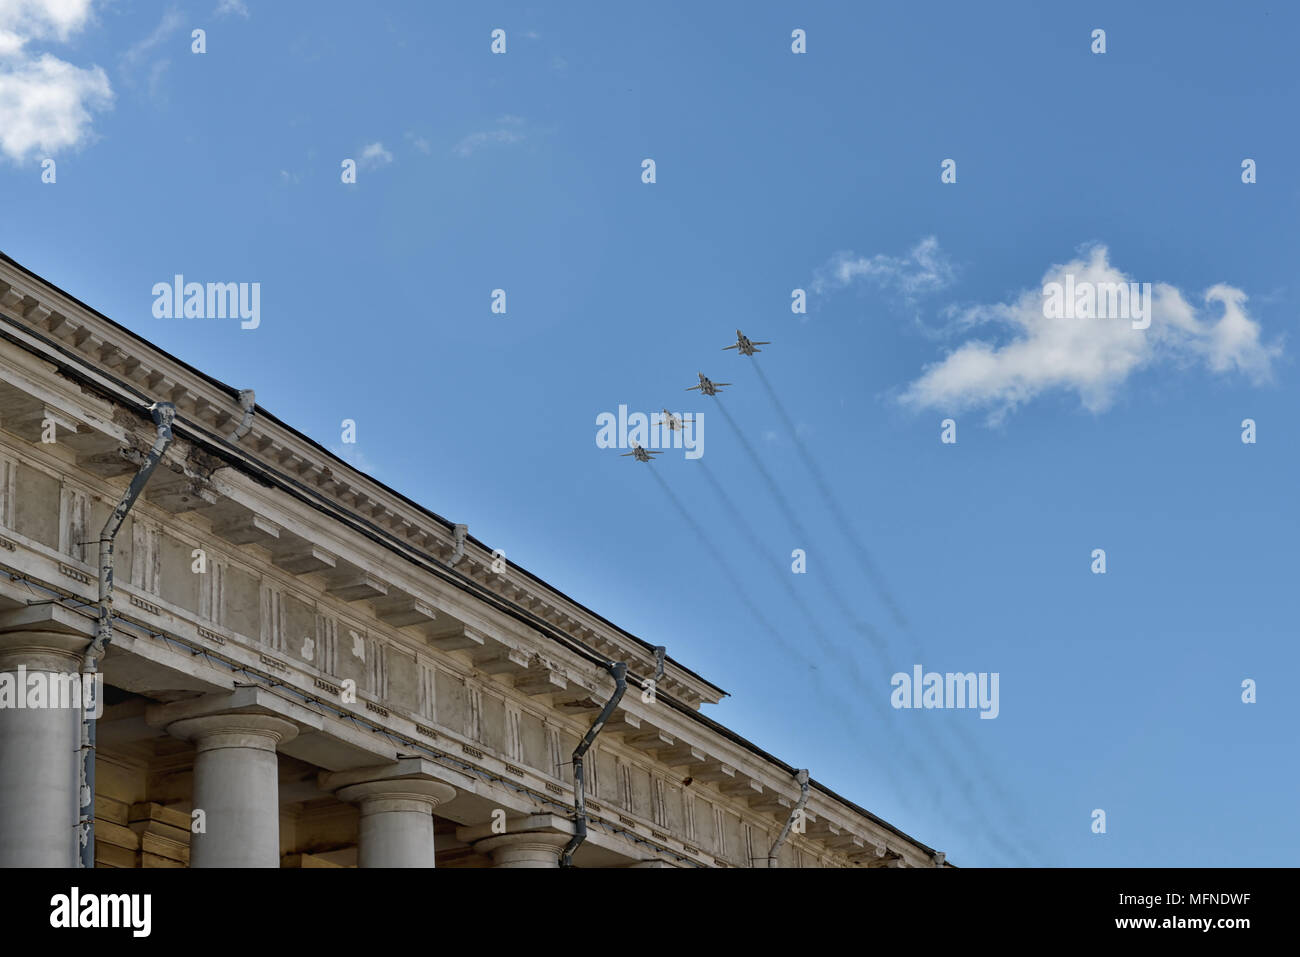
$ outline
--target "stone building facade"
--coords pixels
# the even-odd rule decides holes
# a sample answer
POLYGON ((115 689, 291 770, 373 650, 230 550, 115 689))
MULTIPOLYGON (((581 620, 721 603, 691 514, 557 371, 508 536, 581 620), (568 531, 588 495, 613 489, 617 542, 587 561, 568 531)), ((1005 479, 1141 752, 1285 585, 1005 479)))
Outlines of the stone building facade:
MULTIPOLYGON (((650 695, 656 650, 493 552, 459 528, 362 474, 257 407, 247 418, 238 392, 161 351, 4 256, 0 260, 0 678, 77 674, 94 632, 99 582, 97 538, 156 436, 150 405, 174 405, 173 439, 115 539, 114 635, 104 657, 94 751, 94 862, 107 867, 555 866, 574 829, 571 753, 615 688, 606 664, 626 661, 629 688, 586 758, 587 837, 574 856, 576 866, 761 867, 801 795, 794 769, 700 713, 726 693, 669 656, 650 695)), ((71 866, 78 861, 82 722, 79 708, 27 707, 0 699, 0 865, 71 866)), ((778 853, 781 867, 936 866, 944 857, 813 781, 801 819, 778 853)))

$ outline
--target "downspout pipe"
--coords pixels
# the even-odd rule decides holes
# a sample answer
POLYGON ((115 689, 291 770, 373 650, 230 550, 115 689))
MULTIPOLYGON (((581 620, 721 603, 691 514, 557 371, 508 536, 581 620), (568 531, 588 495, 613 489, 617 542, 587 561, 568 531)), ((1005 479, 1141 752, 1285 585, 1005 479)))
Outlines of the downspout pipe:
POLYGON ((256 402, 254 390, 249 389, 238 392, 238 404, 243 413, 241 420, 229 437, 230 441, 237 442, 251 430, 256 402))
POLYGON ((448 564, 453 567, 463 559, 465 552, 465 546, 467 534, 467 525, 463 524, 455 524, 453 528, 454 540, 454 550, 448 564))
POLYGON ((627 686, 626 675, 628 665, 624 662, 609 662, 605 667, 615 680, 616 688, 591 727, 575 749, 572 755, 575 797, 574 833, 561 855, 561 867, 567 868, 572 867, 573 854, 586 839, 587 831, 587 819, 585 805, 585 790, 584 757, 624 695, 627 686))
POLYGON ((124 495, 106 521, 99 539, 99 569, 98 610, 93 639, 84 652, 81 665, 82 707, 82 743, 80 759, 79 867, 94 868, 95 766, 96 721, 91 717, 90 704, 97 710, 102 708, 101 700, 88 701, 88 695, 93 699, 98 663, 113 637, 114 541, 128 513, 144 488, 173 439, 172 425, 176 409, 172 403, 156 403, 149 408, 156 430, 156 438, 139 470, 132 479, 124 495))
POLYGON ((802 813, 808 800, 810 788, 810 777, 807 769, 797 771, 796 779, 800 785, 800 796, 795 806, 792 810, 782 830, 769 850, 767 861, 767 868, 778 868, 777 858, 779 850, 786 840, 796 820, 802 813))

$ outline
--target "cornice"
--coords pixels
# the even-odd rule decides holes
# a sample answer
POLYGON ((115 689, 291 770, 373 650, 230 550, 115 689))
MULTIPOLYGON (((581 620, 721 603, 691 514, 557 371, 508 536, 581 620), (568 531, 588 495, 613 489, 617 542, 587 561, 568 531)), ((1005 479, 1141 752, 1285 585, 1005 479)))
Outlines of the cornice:
MULTIPOLYGON (((102 373, 109 389, 119 382, 135 392, 139 402, 168 401, 175 405, 180 419, 211 432, 214 438, 228 437, 243 416, 235 390, 161 350, 0 254, 0 312, 102 373)), ((249 432, 236 443, 240 450, 410 546, 447 563, 454 553, 454 523, 416 504, 349 465, 258 406, 249 432)), ((494 550, 468 535, 464 555, 456 570, 531 612, 611 660, 626 660, 635 672, 649 674, 654 670, 652 644, 617 627, 508 560, 504 575, 493 572, 494 550)), ((693 707, 719 701, 727 693, 668 656, 662 689, 693 707)))

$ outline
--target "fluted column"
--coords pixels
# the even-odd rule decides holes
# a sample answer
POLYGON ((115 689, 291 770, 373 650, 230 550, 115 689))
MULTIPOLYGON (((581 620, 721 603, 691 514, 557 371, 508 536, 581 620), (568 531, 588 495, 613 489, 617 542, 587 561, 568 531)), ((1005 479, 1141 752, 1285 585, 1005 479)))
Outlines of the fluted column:
POLYGON ((75 867, 78 859, 78 752, 81 744, 80 691, 59 701, 58 688, 79 688, 70 678, 79 672, 82 653, 90 641, 85 635, 21 630, 0 633, 0 867, 75 867), (46 693, 37 699, 32 689, 42 685, 46 693))
POLYGON ((167 725, 167 732, 193 742, 196 748, 193 787, 193 809, 203 811, 205 830, 192 834, 190 866, 198 868, 245 867, 278 868, 280 858, 278 765, 277 747, 295 737, 298 726, 281 718, 262 713, 223 713, 183 719, 167 725))

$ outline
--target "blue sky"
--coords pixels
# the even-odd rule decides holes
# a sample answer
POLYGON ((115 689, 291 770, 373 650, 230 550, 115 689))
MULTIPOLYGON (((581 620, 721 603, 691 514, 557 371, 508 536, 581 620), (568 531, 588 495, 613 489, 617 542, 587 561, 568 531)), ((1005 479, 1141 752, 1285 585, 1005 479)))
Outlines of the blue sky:
POLYGON ((0 13, 0 249, 171 353, 256 396, 262 406, 475 536, 732 692, 710 715, 964 865, 1290 865, 1300 844, 1295 563, 1297 216, 1294 37, 1300 14, 1285 4, 701 4, 133 3, 21 0, 0 13), (703 414, 704 457, 667 452, 649 466, 596 446, 596 416, 619 408, 703 414), (1066 274, 1153 284, 1151 328, 1116 319, 1044 319, 1042 284, 1066 274), (151 288, 179 272, 191 280, 261 283, 261 323, 153 318, 151 288), (890 707, 890 676, 924 670, 999 673, 1000 714, 890 707), (737 329, 772 342, 756 359, 781 404, 773 405, 751 360, 722 350, 737 329), (683 391, 699 372, 733 385, 716 401, 683 391), (340 443, 341 420, 357 421, 356 446, 340 443), (794 288, 807 290, 808 313, 791 313, 794 288), (957 422, 957 444, 939 441, 944 418, 957 422), (206 29, 206 54, 190 53, 194 28, 206 29), (340 182, 346 158, 359 162, 356 184, 340 182), (492 29, 506 30, 506 53, 490 52, 492 29), (790 572, 793 549, 806 550, 807 573, 790 572), (1258 703, 1241 702, 1245 678, 1258 682, 1258 703), (864 572, 863 549, 880 569, 880 588, 864 572), (806 30, 807 53, 791 52, 793 29, 806 30), (507 291, 505 316, 489 309, 496 288, 507 291), (1257 443, 1241 442, 1244 418, 1256 420, 1257 443), (943 160, 956 160, 957 182, 940 182, 943 160), (1106 53, 1091 53, 1093 29, 1106 30, 1106 53), (1091 573, 1095 548, 1106 549, 1106 574, 1091 573), (43 159, 56 160, 56 183, 41 182, 43 159), (1255 160, 1257 183, 1242 183, 1244 158, 1255 160), (778 498, 743 444, 759 453, 778 498))

